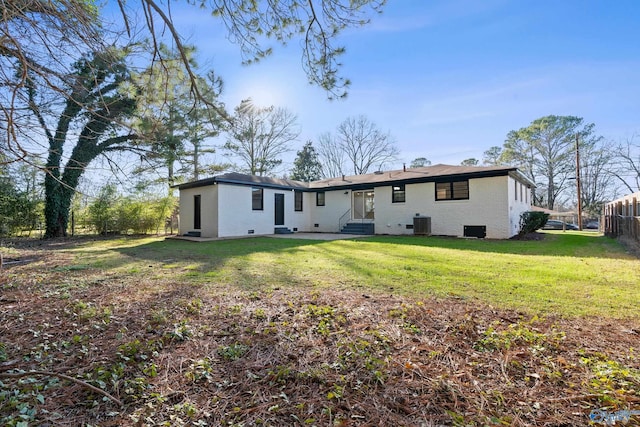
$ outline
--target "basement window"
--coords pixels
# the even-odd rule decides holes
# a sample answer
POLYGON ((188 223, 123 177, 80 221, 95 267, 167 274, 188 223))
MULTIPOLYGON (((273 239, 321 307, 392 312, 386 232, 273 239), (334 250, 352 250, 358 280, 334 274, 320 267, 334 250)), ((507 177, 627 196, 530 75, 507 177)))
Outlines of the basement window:
POLYGON ((459 181, 437 182, 435 187, 436 191, 436 201, 449 200, 469 200, 469 180, 461 180, 459 181))
POLYGON ((261 188, 252 188, 252 210, 263 210, 263 189, 261 188))

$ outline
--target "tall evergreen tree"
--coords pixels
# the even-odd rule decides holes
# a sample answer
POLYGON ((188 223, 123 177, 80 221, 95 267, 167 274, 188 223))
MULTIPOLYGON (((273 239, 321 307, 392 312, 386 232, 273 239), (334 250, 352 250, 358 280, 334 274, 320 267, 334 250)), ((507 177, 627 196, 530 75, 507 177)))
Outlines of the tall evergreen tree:
POLYGON ((311 141, 308 141, 303 147, 303 149, 297 152, 297 156, 294 162, 294 167, 292 170, 291 175, 291 179, 307 182, 318 180, 322 177, 322 166, 319 160, 319 156, 311 141))
POLYGON ((482 161, 483 165, 492 166, 501 166, 501 159, 503 148, 499 146, 493 146, 486 150, 483 154, 483 159, 482 161))
POLYGON ((534 195, 534 204, 554 210, 557 197, 570 185, 570 179, 576 177, 575 152, 575 137, 579 136, 582 146, 586 149, 591 147, 601 138, 594 135, 594 124, 584 124, 583 118, 572 116, 558 116, 550 115, 535 120, 528 126, 509 133, 505 142, 502 157, 507 163, 518 166, 538 187, 534 195))
MULTIPOLYGON (((137 77, 138 83, 143 90, 139 102, 141 106, 136 126, 150 147, 143 158, 143 164, 135 171, 140 174, 157 173, 160 169, 164 173, 152 181, 167 184, 170 195, 174 182, 192 178, 197 179, 203 168, 201 157, 204 152, 214 152, 214 149, 202 147, 205 139, 219 134, 223 120, 217 111, 225 109, 221 106, 215 110, 209 107, 210 104, 219 104, 218 98, 222 87, 222 81, 210 70, 206 78, 198 75, 196 81, 202 96, 206 99, 207 103, 194 96, 191 86, 191 80, 184 67, 180 54, 165 45, 161 45, 160 49, 166 60, 162 63, 154 63, 137 77)), ((198 69, 194 54, 196 48, 188 45, 185 49, 193 71, 198 69)))

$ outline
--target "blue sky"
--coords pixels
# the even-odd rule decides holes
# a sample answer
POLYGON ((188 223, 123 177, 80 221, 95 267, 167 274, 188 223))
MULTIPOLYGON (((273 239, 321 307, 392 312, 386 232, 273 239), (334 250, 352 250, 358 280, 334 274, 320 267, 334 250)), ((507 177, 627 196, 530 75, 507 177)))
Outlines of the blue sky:
POLYGON ((364 114, 395 138, 401 153, 397 168, 417 157, 426 157, 434 163, 458 164, 470 156, 481 159, 484 151, 492 146, 502 145, 508 132, 526 126, 535 119, 549 114, 578 116, 596 125, 596 132, 612 141, 630 139, 640 128, 640 1, 509 1, 501 0, 467 1, 390 0, 381 16, 375 16, 369 26, 346 31, 337 42, 346 47, 342 74, 353 81, 345 101, 328 101, 323 91, 308 84, 302 68, 299 41, 293 41, 285 48, 277 46, 273 55, 262 62, 248 67, 241 66, 240 48, 226 40, 221 23, 203 11, 178 2, 171 7, 176 25, 189 42, 198 45, 200 63, 215 70, 225 81, 223 100, 230 111, 244 98, 251 97, 257 105, 286 107, 297 115, 302 130, 299 143, 286 161, 289 168, 297 150, 309 139, 315 142, 321 133, 331 131, 348 116, 364 114))

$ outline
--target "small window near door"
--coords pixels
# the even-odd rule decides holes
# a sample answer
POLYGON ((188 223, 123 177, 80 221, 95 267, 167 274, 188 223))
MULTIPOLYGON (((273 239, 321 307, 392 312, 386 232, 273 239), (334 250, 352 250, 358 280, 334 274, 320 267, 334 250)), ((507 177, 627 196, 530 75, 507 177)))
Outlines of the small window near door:
POLYGON ((303 193, 300 191, 295 190, 297 191, 294 191, 294 210, 298 212, 304 211, 303 210, 303 193))
POLYGON ((405 186, 406 185, 402 184, 400 185, 396 185, 392 186, 392 203, 401 203, 405 202, 405 186))
POLYGON ((201 195, 194 195, 194 224, 193 228, 196 229, 201 229, 201 195))
POLYGON ((252 210, 263 210, 263 189, 261 188, 252 188, 252 210))
POLYGON ((316 206, 325 206, 325 192, 317 192, 316 195, 316 206))

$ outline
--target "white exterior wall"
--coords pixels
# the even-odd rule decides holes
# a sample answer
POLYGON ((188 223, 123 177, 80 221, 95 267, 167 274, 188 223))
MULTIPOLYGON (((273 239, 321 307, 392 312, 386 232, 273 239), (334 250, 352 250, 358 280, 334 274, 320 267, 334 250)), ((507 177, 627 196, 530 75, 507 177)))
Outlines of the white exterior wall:
POLYGON ((285 215, 285 222, 289 224, 289 218, 293 219, 291 222, 292 226, 287 227, 292 230, 296 227, 298 232, 313 232, 313 224, 311 219, 313 211, 315 207, 315 193, 303 192, 303 212, 294 212, 294 200, 293 195, 291 201, 292 205, 291 210, 293 212, 289 217, 287 212, 285 215))
POLYGON ((351 202, 352 192, 348 190, 325 191, 325 206, 316 206, 316 193, 310 193, 311 198, 310 203, 311 210, 310 223, 310 232, 316 232, 335 233, 339 232, 339 221, 342 215, 351 208, 351 202))
POLYGON ((520 230, 520 217, 523 212, 531 210, 531 192, 527 185, 518 181, 511 177, 508 177, 508 197, 509 205, 510 237, 517 234, 520 230))
POLYGON ((179 209, 180 214, 179 231, 181 235, 191 231, 200 231, 202 237, 218 237, 218 186, 211 186, 199 187, 180 190, 179 209), (194 195, 201 195, 201 226, 200 230, 194 229, 194 195))
POLYGON ((267 235, 274 234, 275 224, 275 193, 284 194, 285 205, 284 212, 285 224, 277 227, 286 227, 292 230, 296 228, 300 231, 306 231, 309 221, 309 201, 303 193, 303 212, 294 212, 294 191, 263 188, 263 210, 252 210, 252 187, 219 183, 217 186, 220 206, 219 213, 219 220, 218 237, 231 237, 251 235, 267 235))
POLYGON ((426 212, 429 204, 427 199, 430 194, 433 199, 435 192, 435 188, 433 183, 423 183, 421 184, 407 184, 405 187, 405 202, 396 203, 392 203, 392 186, 376 187, 374 191, 375 215, 375 230, 376 234, 413 234, 413 229, 407 229, 406 225, 413 225, 413 218, 417 212, 424 216, 428 216, 426 212))
MULTIPOLYGON (((405 203, 392 203, 392 186, 375 187, 375 234, 413 234, 413 229, 406 226, 412 225, 415 214, 431 217, 432 235, 464 236, 464 225, 486 226, 488 238, 504 239, 518 233, 521 213, 530 209, 531 201, 531 192, 524 183, 520 193, 520 183, 509 176, 469 179, 469 200, 435 201, 435 182, 405 185, 405 203)), ((352 207, 352 190, 325 191, 325 206, 316 206, 316 192, 303 192, 303 212, 294 211, 294 194, 292 190, 263 189, 263 210, 257 211, 252 210, 252 187, 248 186, 219 183, 215 185, 180 190, 180 234, 196 231, 193 227, 195 195, 201 195, 201 237, 227 237, 274 234, 275 224, 275 193, 284 194, 285 206, 285 227, 301 232, 319 232, 332 233, 339 232, 339 220, 352 207)))
POLYGON ((508 196, 507 184, 513 180, 507 176, 469 179, 469 200, 435 200, 435 183, 406 184, 405 189, 405 203, 392 203, 392 186, 375 187, 375 234, 413 234, 413 230, 405 228, 407 224, 413 225, 413 218, 416 214, 431 217, 432 235, 464 236, 464 225, 475 225, 486 226, 487 238, 504 239, 512 236, 518 232, 513 230, 513 217, 517 216, 515 223, 519 223, 519 206, 509 204, 512 195, 508 196))

